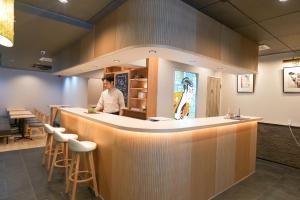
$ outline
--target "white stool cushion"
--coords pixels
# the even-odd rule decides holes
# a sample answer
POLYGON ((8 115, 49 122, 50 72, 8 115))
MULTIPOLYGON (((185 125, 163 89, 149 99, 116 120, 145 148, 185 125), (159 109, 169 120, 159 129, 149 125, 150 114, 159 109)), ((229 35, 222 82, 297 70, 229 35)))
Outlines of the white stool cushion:
POLYGON ((66 131, 65 128, 61 127, 52 127, 51 125, 47 124, 43 125, 45 126, 45 129, 48 134, 54 134, 55 129, 56 130, 60 132, 65 132, 66 131))
POLYGON ((97 144, 93 142, 87 141, 80 141, 72 139, 70 139, 68 143, 69 145, 70 150, 74 152, 89 152, 95 150, 97 146, 97 144))
POLYGON ((58 142, 67 142, 71 139, 78 139, 78 135, 74 134, 64 133, 64 134, 56 130, 54 132, 54 139, 58 142))

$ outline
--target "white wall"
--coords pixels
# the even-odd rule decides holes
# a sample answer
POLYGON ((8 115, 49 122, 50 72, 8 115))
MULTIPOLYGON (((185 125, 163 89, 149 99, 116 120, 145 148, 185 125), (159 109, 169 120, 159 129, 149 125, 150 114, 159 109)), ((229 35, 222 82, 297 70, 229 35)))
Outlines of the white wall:
POLYGON ((22 106, 31 109, 35 108, 41 110, 42 112, 49 113, 49 109, 48 105, 53 104, 61 104, 62 98, 61 100, 62 92, 61 88, 62 82, 62 78, 48 74, 48 73, 29 71, 10 69, 4 68, 0 68, 0 116, 6 115, 5 108, 9 106, 22 106))
POLYGON ((95 105, 97 104, 103 89, 103 83, 101 79, 97 79, 91 78, 88 81, 88 105, 95 105))
POLYGON ((198 89, 197 93, 198 93, 196 112, 196 117, 206 117, 206 104, 207 82, 207 76, 214 76, 214 71, 209 69, 200 67, 190 66, 184 64, 168 61, 163 59, 159 59, 158 76, 158 85, 157 108, 157 116, 160 116, 173 118, 173 106, 174 78, 174 74, 176 69, 192 72, 198 73, 198 89))
POLYGON ((292 119, 293 125, 300 126, 300 94, 289 94, 283 93, 283 77, 282 73, 283 65, 282 60, 290 58, 294 55, 288 54, 278 54, 276 55, 264 56, 259 59, 258 73, 256 74, 255 91, 253 94, 237 94, 237 81, 236 75, 230 74, 223 74, 222 79, 221 102, 221 114, 225 114, 229 110, 236 112, 238 108, 241 108, 241 114, 255 116, 259 116, 264 118, 263 122, 286 125, 288 120, 292 119))
POLYGON ((88 104, 88 80, 89 79, 80 77, 74 76, 70 77, 64 77, 63 81, 62 90, 63 91, 62 98, 62 103, 73 107, 80 107, 87 108, 88 104))

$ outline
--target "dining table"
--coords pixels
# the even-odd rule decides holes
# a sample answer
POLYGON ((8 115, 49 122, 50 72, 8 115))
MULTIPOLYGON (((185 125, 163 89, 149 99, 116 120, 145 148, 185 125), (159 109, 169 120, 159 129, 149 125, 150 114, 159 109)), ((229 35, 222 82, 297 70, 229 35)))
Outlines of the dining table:
POLYGON ((26 108, 22 107, 7 107, 6 110, 7 112, 16 111, 26 111, 26 108))
POLYGON ((32 139, 30 138, 25 136, 25 119, 35 118, 36 117, 31 111, 25 110, 10 110, 8 113, 10 119, 18 121, 15 123, 18 125, 19 131, 21 135, 21 137, 16 139, 32 139))

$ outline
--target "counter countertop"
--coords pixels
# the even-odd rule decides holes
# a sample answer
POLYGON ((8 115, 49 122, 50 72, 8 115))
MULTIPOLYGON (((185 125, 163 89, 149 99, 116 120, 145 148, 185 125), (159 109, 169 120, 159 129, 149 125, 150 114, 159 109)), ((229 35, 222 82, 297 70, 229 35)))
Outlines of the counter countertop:
POLYGON ((253 121, 259 121, 263 118, 258 117, 241 116, 246 119, 241 120, 225 119, 224 120, 224 116, 204 118, 200 118, 179 120, 159 121, 155 122, 147 120, 142 120, 128 117, 109 114, 105 113, 89 114, 87 113, 87 109, 79 108, 59 108, 63 111, 77 115, 81 117, 111 126, 117 128, 124 130, 134 131, 141 132, 176 132, 193 130, 200 129, 222 126, 236 124, 253 121))

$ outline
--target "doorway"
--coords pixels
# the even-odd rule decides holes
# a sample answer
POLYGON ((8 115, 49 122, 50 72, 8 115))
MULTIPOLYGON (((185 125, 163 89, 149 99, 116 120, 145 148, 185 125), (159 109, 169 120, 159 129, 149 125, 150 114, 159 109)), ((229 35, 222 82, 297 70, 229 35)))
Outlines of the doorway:
POLYGON ((221 80, 220 78, 212 77, 208 77, 207 86, 207 99, 206 116, 208 117, 212 117, 219 116, 220 108, 220 94, 221 84, 221 80))

